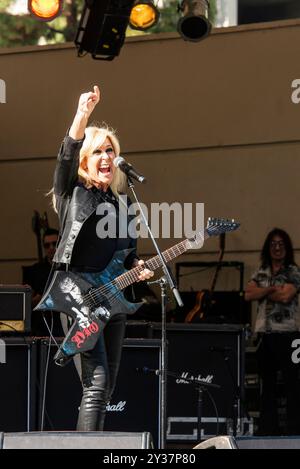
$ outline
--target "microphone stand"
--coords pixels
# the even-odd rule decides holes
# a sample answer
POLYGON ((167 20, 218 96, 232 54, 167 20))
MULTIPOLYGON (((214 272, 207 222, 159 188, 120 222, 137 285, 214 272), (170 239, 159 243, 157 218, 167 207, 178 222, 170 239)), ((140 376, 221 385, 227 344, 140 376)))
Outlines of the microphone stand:
POLYGON ((245 408, 244 399, 242 399, 240 386, 237 384, 233 374, 232 368, 229 362, 230 358, 229 353, 230 351, 222 350, 224 351, 218 350, 218 351, 224 360, 233 386, 233 390, 234 396, 233 395, 232 414, 232 433, 233 437, 237 437, 238 423, 238 413, 239 401, 242 410, 241 417, 243 417, 244 412, 248 421, 250 418, 247 409, 245 408))
MULTIPOLYGON (((177 379, 183 380, 190 384, 192 384, 198 392, 197 411, 197 440, 199 444, 201 441, 202 419, 203 403, 203 393, 208 387, 218 389, 222 386, 212 383, 207 383, 201 380, 185 377, 183 378, 179 373, 168 371, 164 372, 169 376, 173 377, 177 379)), ((159 370, 144 368, 143 372, 149 372, 157 374, 161 374, 161 371, 159 370)))
POLYGON ((161 332, 162 349, 160 391, 161 400, 160 401, 160 449, 165 449, 166 437, 167 421, 166 417, 167 413, 167 395, 166 391, 167 381, 166 338, 166 307, 167 301, 166 288, 168 283, 179 306, 182 307, 183 303, 178 290, 175 280, 164 259, 150 228, 146 217, 141 206, 134 189, 134 185, 132 180, 128 175, 127 177, 128 185, 140 210, 140 213, 145 224, 161 263, 162 269, 165 275, 156 283, 159 283, 161 288, 162 325, 161 332))

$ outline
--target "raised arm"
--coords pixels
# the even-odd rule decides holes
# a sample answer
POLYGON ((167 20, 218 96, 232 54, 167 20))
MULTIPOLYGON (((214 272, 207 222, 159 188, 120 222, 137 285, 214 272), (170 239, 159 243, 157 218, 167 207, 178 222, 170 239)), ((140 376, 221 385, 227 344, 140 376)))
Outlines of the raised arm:
POLYGON ((98 86, 94 86, 94 91, 81 94, 78 104, 77 110, 67 136, 64 139, 59 151, 57 164, 54 175, 54 194, 57 196, 65 197, 71 194, 78 177, 79 155, 83 142, 86 128, 89 117, 100 100, 100 91, 98 86))
POLYGON ((94 86, 94 91, 90 92, 84 93, 80 96, 76 113, 72 124, 69 131, 69 136, 75 140, 81 140, 83 139, 88 120, 93 111, 95 107, 100 101, 100 91, 98 86, 94 86))

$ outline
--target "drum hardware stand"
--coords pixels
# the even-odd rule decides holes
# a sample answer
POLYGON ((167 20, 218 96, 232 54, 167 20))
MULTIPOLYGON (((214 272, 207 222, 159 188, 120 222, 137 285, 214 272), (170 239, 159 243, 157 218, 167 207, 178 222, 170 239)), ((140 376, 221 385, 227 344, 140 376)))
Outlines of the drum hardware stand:
MULTIPOLYGON (((202 420, 203 406, 203 394, 208 387, 218 389, 222 387, 218 384, 212 383, 208 383, 202 380, 198 379, 185 377, 183 378, 181 374, 174 372, 170 371, 166 371, 166 375, 178 379, 183 380, 189 384, 193 385, 198 392, 197 409, 197 440, 199 444, 201 441, 202 420)), ((151 372, 157 374, 162 374, 161 370, 159 370, 144 368, 143 372, 151 372)))

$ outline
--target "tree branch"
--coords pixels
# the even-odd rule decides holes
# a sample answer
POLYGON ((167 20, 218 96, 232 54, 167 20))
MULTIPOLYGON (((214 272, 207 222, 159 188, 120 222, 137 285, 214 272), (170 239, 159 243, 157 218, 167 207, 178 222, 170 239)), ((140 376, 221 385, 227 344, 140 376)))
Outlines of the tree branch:
POLYGON ((51 26, 47 25, 47 28, 52 32, 62 34, 64 35, 64 31, 63 30, 59 30, 55 28, 54 28, 51 26))

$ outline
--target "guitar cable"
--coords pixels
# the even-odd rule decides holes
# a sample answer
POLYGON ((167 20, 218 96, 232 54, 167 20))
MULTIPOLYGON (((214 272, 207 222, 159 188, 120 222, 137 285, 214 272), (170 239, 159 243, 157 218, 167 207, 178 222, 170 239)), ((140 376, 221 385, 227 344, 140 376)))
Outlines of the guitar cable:
POLYGON ((53 342, 59 349, 59 347, 53 335, 53 329, 54 323, 53 312, 51 312, 51 319, 50 328, 44 313, 42 313, 44 321, 49 333, 49 339, 47 347, 46 363, 45 364, 44 371, 43 390, 39 389, 41 393, 42 401, 41 410, 41 414, 40 431, 44 431, 45 415, 47 413, 47 418, 50 425, 53 430, 54 427, 48 414, 46 408, 46 403, 47 385, 48 373, 50 360, 51 346, 53 342))
MULTIPOLYGON (((50 328, 48 323, 44 312, 42 312, 43 320, 49 333, 49 337, 47 355, 44 374, 44 379, 43 384, 42 395, 41 418, 40 431, 44 431, 44 427, 45 413, 52 430, 55 428, 47 412, 46 405, 46 397, 47 385, 48 373, 50 360, 51 346, 53 342, 58 350, 59 346, 53 334, 54 321, 53 312, 51 310, 51 321, 50 328)), ((53 274, 55 270, 55 264, 53 261, 51 267, 44 289, 44 292, 46 292, 52 278, 53 274)), ((61 233, 63 230, 61 226, 61 228, 59 232, 57 241, 56 246, 56 250, 62 237, 61 233)), ((41 389, 39 385, 39 392, 41 392, 41 389)), ((65 220, 64 220, 63 225, 64 228, 65 220)))
POLYGON ((219 423, 220 425, 219 419, 219 415, 217 407, 215 400, 212 395, 210 391, 206 388, 205 390, 208 395, 211 402, 214 408, 216 419, 216 436, 219 436, 219 423))

